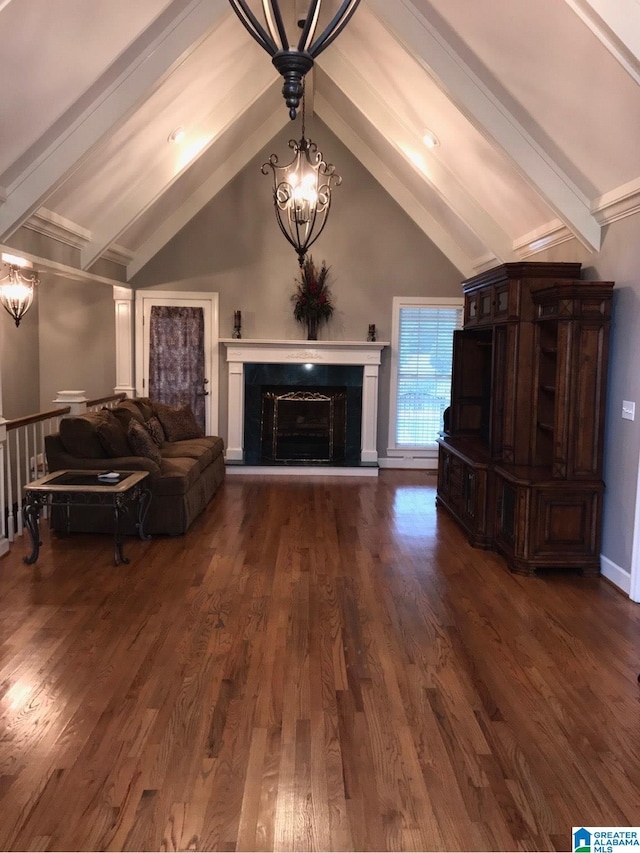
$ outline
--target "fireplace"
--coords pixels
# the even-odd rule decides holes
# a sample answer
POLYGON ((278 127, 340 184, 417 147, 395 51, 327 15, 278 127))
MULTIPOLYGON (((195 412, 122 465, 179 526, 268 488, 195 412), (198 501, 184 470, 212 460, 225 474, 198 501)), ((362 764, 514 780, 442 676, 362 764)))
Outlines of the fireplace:
POLYGON ((333 470, 373 475, 377 472, 377 440, 378 373, 384 342, 276 341, 227 339, 222 341, 227 351, 228 373, 228 431, 226 445, 226 462, 249 466, 262 466, 276 472, 280 469, 321 470, 329 465, 333 470), (299 408, 303 403, 318 407, 296 412, 295 420, 304 427, 298 431, 309 439, 305 448, 303 435, 294 435, 295 429, 289 426, 273 439, 273 422, 277 414, 278 423, 282 426, 282 415, 289 419, 290 403, 299 408), (302 393, 313 395, 305 400, 299 396, 287 399, 288 394, 298 395, 302 393))
POLYGON ((244 463, 253 465, 314 464, 359 465, 361 460, 362 387, 363 367, 350 365, 278 364, 244 364, 244 463), (274 428, 281 434, 275 436, 275 448, 273 432, 274 428))
POLYGON ((262 394, 261 445, 262 460, 266 462, 326 462, 342 463, 345 459, 346 441, 346 408, 347 394, 345 388, 295 388, 289 389, 279 387, 265 389, 262 394))

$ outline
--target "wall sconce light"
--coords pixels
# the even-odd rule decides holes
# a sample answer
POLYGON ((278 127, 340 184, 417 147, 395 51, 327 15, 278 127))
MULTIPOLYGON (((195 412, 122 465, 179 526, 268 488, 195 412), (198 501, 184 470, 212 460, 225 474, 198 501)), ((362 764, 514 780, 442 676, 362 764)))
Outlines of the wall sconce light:
POLYGON ((17 328, 21 320, 32 304, 34 296, 34 287, 40 283, 35 271, 30 275, 26 275, 22 270, 30 264, 24 259, 2 253, 3 268, 9 271, 0 280, 0 303, 12 317, 17 328))

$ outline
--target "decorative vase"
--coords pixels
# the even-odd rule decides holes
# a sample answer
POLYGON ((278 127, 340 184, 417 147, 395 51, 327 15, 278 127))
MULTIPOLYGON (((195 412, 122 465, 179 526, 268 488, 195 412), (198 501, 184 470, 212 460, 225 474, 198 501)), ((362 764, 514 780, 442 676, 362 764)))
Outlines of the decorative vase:
POLYGON ((318 332, 318 316, 309 316, 306 318, 307 328, 307 340, 317 340, 318 332))

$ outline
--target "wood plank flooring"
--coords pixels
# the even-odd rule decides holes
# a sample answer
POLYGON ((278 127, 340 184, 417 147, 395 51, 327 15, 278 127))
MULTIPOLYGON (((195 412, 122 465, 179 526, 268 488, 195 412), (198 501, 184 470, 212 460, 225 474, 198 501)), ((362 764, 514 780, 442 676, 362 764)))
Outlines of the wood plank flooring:
POLYGON ((231 477, 185 537, 126 541, 130 565, 113 566, 110 538, 78 535, 59 540, 44 530, 40 560, 32 567, 20 562, 29 543, 19 541, 0 563, 0 850, 395 850, 569 850, 572 825, 640 825, 640 609, 606 581, 556 573, 530 578, 510 574, 499 556, 470 548, 452 519, 435 507, 434 476, 424 472, 386 470, 376 479, 231 477))

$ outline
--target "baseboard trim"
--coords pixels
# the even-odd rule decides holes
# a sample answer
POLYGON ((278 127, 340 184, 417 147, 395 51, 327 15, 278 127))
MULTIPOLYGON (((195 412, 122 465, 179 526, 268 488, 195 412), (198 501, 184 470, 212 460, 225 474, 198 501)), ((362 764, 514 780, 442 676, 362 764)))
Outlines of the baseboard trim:
POLYGON ((262 476, 277 476, 324 477, 328 476, 337 477, 378 477, 378 466, 356 467, 312 466, 314 465, 303 466, 286 465, 260 466, 231 464, 226 466, 226 475, 231 476, 243 475, 262 476))
POLYGON ((0 557, 8 553, 10 549, 10 543, 8 539, 4 537, 0 537, 0 557))
POLYGON ((378 464, 380 468, 399 469, 437 470, 438 466, 438 458, 405 458, 385 457, 378 459, 378 464))
POLYGON ((601 555, 600 559, 601 567, 601 574, 608 580, 629 596, 631 578, 630 573, 626 571, 605 556, 601 555))

